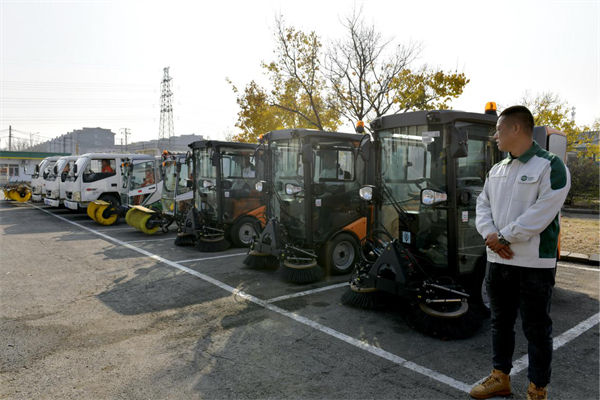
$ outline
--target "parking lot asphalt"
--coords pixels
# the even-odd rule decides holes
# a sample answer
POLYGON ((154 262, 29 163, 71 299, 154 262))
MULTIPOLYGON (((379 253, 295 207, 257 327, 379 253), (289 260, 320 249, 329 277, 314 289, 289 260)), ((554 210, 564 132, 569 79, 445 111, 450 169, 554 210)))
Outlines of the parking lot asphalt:
MULTIPOLYGON (((347 276, 329 277, 315 284, 299 285, 280 281, 272 271, 255 271, 243 268, 244 249, 233 248, 221 253, 201 253, 194 249, 173 246, 174 232, 148 236, 122 223, 111 227, 100 226, 83 214, 37 205, 1 201, 0 206, 0 292, 2 308, 0 318, 0 399, 50 398, 138 399, 222 398, 467 399, 470 387, 491 372, 490 323, 488 319, 479 333, 466 340, 444 341, 425 336, 408 327, 400 310, 368 311, 341 306, 340 298, 347 289, 347 276)), ((551 397, 559 399, 590 399, 599 397, 599 268, 560 262, 552 309, 555 343, 551 397)), ((527 346, 518 321, 512 399, 524 399, 527 385, 527 346)))

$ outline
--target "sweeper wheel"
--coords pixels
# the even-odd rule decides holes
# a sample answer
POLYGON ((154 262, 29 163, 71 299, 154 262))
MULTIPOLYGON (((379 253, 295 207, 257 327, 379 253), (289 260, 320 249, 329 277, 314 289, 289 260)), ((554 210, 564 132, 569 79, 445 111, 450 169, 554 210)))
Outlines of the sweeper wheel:
POLYGON ((140 230, 145 233, 149 235, 151 235, 157 232, 160 226, 156 226, 152 228, 147 227, 147 225, 148 221, 152 218, 153 214, 146 214, 142 219, 140 223, 140 230))
POLYGON ((223 236, 220 236, 214 239, 209 239, 201 237, 197 238, 195 247, 198 251, 203 252, 218 252, 226 250, 231 247, 231 243, 223 236))
POLYGON ((116 213, 109 216, 107 217, 109 218, 104 218, 103 213, 111 207, 114 207, 110 204, 108 205, 102 205, 98 206, 95 212, 95 216, 94 220, 102 225, 107 226, 113 225, 117 220, 118 219, 118 215, 116 213))
POLYGON ((276 257, 268 253, 261 253, 253 250, 249 252, 249 253, 244 260, 243 263, 245 265, 250 269, 258 270, 279 268, 279 259, 276 257))
POLYGON ((248 216, 246 216, 239 219, 233 226, 231 230, 231 237, 233 244, 237 247, 248 247, 252 244, 255 234, 255 218, 248 216))
POLYGON ((283 260, 280 264, 277 274, 283 280, 295 283, 312 283, 321 280, 325 277, 325 270, 319 266, 315 260, 305 264, 297 264, 287 260, 283 260))
POLYGON ((88 216, 93 220, 96 221, 95 213, 97 209, 99 206, 99 204, 93 201, 88 204, 87 211, 88 216))

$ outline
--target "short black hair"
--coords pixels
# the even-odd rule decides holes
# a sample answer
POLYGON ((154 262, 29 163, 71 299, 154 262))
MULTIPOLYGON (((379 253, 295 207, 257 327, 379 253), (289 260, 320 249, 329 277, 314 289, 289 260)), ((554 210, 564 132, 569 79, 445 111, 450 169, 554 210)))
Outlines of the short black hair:
POLYGON ((504 116, 504 117, 516 120, 522 127, 525 131, 531 135, 533 133, 534 123, 534 119, 532 114, 528 108, 524 106, 516 105, 518 106, 512 106, 505 109, 501 112, 500 117, 504 116))

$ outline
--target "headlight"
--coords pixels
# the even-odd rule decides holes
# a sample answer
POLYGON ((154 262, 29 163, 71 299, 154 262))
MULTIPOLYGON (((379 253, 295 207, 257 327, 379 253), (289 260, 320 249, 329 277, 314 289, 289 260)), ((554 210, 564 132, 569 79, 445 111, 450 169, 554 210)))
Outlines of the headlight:
POLYGON ((52 198, 56 199, 59 198, 59 190, 53 190, 52 193, 52 198))
POLYGON ((366 187, 361 187, 359 191, 359 195, 363 201, 371 201, 373 200, 374 188, 373 186, 364 186, 366 187))
POLYGON ((421 203, 424 205, 430 205, 442 202, 447 201, 447 194, 443 192, 430 189, 424 189, 421 193, 421 203))
POLYGON ((264 188, 263 184, 265 183, 264 181, 260 181, 255 184, 255 188, 258 192, 262 192, 264 188))
POLYGON ((286 194, 291 195, 298 193, 303 189, 299 186, 288 183, 287 185, 286 183, 285 190, 286 194))
POLYGON ((73 195, 73 200, 77 202, 81 201, 81 192, 74 192, 73 195))
POLYGON ((210 188, 214 186, 214 182, 210 180, 203 180, 203 187, 206 188, 210 188))

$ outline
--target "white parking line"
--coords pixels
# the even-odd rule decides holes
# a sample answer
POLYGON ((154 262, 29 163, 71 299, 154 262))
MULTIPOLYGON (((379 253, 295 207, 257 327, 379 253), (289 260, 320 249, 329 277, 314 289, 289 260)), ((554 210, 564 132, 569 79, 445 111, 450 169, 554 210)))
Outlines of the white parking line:
MULTIPOLYGON (((99 236, 128 248, 163 263, 195 276, 233 294, 234 296, 243 298, 253 303, 263 307, 281 315, 285 316, 335 338, 399 365, 412 371, 438 381, 465 393, 469 393, 471 386, 445 375, 409 361, 403 358, 388 352, 380 348, 364 342, 334 330, 309 319, 292 312, 285 310, 230 286, 211 277, 159 256, 94 230, 70 221, 60 216, 51 213, 36 206, 32 205, 31 206, 99 236)), ((242 255, 242 253, 234 255, 242 255)))
POLYGON ((173 240, 176 238, 173 236, 171 237, 166 238, 148 239, 142 240, 128 241, 124 243, 133 243, 144 242, 163 241, 169 240, 173 240))
POLYGON ((108 232, 117 231, 130 230, 135 231, 135 228, 129 226, 126 228, 114 228, 104 229, 96 231, 97 232, 108 232))
MULTIPOLYGON (((565 332, 553 339, 553 349, 555 350, 565 345, 578 337, 600 323, 600 313, 598 313, 565 332)), ((511 371, 511 375, 515 375, 528 368, 528 354, 525 355, 513 362, 513 367, 511 371)), ((484 381, 487 377, 485 377, 473 384, 473 386, 477 385, 484 381)))
POLYGON ((248 254, 245 252, 243 253, 237 253, 224 255, 218 256, 209 257, 193 259, 184 260, 180 261, 175 261, 178 263, 183 263, 199 261, 217 259, 231 257, 246 255, 248 254))
POLYGON ((308 295, 316 293, 330 290, 342 287, 348 286, 350 282, 346 282, 337 284, 324 287, 300 292, 294 294, 286 295, 266 300, 264 301, 268 304, 289 299, 308 295))

